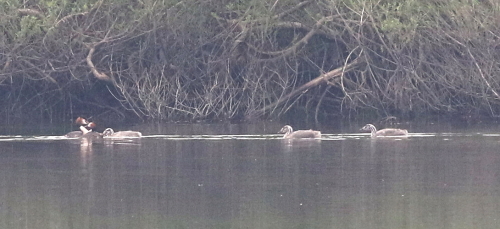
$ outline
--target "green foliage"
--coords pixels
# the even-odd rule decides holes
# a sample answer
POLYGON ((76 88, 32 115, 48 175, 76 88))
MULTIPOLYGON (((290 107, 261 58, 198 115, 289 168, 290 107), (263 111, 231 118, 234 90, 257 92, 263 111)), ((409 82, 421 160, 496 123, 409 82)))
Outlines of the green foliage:
POLYGON ((16 32, 16 38, 20 40, 23 40, 33 38, 39 36, 43 34, 42 28, 42 24, 40 20, 33 16, 26 16, 21 18, 20 25, 20 30, 16 32))
POLYGON ((380 22, 380 28, 392 42, 399 43, 408 43, 412 41, 418 29, 427 27, 431 24, 433 24, 432 17, 439 13, 433 5, 427 1, 409 0, 411 1, 392 1, 382 2, 374 11, 375 14, 380 22))
MULTIPOLYGON (((483 4, 476 0, 452 0, 444 2, 438 1, 426 1, 412 0, 406 1, 389 0, 383 1, 378 5, 375 5, 373 9, 372 14, 379 24, 381 30, 391 42, 400 43, 409 43, 419 34, 419 30, 432 29, 443 27, 460 27, 466 29, 476 29, 479 23, 485 15, 491 15, 498 11, 498 6, 495 8, 487 4, 483 4)), ((488 24, 488 21, 483 22, 488 24)))
POLYGON ((271 7, 270 2, 266 1, 256 0, 250 0, 248 1, 230 1, 225 5, 226 11, 234 13, 240 17, 238 18, 245 21, 258 20, 266 20, 274 14, 270 11, 271 7))
POLYGON ((43 0, 39 2, 40 6, 46 9, 49 15, 62 15, 78 13, 85 12, 92 8, 92 6, 93 6, 99 2, 96 0, 81 0, 77 1, 59 0, 43 0))

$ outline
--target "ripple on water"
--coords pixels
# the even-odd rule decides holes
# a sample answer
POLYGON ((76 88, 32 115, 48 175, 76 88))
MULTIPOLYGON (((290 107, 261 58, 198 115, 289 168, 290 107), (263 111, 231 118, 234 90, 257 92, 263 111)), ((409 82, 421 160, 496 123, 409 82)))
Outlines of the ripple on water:
MULTIPOLYGON (((281 134, 265 134, 263 135, 145 135, 141 138, 154 139, 179 140, 197 140, 195 139, 204 140, 268 140, 283 139, 281 134)), ((406 137, 397 136, 383 137, 379 137, 382 139, 400 139, 417 138, 440 137, 447 139, 451 137, 472 137, 476 136, 491 137, 500 137, 500 134, 488 133, 411 133, 406 137)), ((70 140, 75 138, 69 138, 62 136, 33 136, 11 135, 0 135, 0 141, 49 141, 70 140)), ((349 133, 347 134, 322 134, 322 138, 319 140, 330 141, 335 141, 354 140, 366 138, 370 138, 370 133, 349 133)), ((306 138, 301 140, 307 140, 306 138)))

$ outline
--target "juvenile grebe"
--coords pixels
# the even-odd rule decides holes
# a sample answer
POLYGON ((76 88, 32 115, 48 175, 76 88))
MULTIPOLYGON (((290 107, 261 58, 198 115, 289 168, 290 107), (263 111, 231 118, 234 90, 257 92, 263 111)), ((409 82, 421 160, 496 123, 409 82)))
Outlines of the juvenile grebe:
POLYGON ((406 136, 408 135, 408 131, 405 129, 398 129, 390 128, 382 129, 377 131, 376 127, 374 125, 370 124, 367 124, 359 130, 364 131, 370 131, 371 133, 371 137, 375 137, 394 136, 406 136))
POLYGON ((115 131, 111 128, 107 128, 102 133, 104 138, 138 138, 142 137, 142 133, 137 131, 123 131, 113 132, 115 131))
POLYGON ((287 139, 291 139, 310 138, 321 138, 321 133, 320 131, 308 130, 301 130, 293 131, 292 127, 290 125, 286 125, 277 133, 284 133, 284 137, 283 138, 287 139))

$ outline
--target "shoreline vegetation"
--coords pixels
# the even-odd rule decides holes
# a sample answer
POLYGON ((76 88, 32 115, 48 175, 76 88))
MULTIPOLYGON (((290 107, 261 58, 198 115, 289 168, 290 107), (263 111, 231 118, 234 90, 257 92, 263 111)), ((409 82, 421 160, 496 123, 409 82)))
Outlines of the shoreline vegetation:
POLYGON ((288 116, 305 117, 315 121, 341 117, 372 117, 376 119, 393 116, 409 120, 422 117, 443 116, 467 119, 497 118, 500 114, 500 19, 500 3, 493 1, 451 0, 446 2, 435 0, 426 1, 310 0, 295 0, 233 1, 225 0, 105 1, 101 0, 73 1, 46 0, 24 1, 0 1, 0 93, 1 119, 6 120, 71 120, 78 116, 115 120, 205 121, 232 120, 242 121, 283 118, 288 116))

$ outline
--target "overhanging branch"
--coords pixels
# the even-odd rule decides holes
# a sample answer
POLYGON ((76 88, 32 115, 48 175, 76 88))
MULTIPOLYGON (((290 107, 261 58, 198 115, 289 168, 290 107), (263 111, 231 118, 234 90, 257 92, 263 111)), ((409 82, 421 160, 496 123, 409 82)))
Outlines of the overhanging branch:
POLYGON ((314 79, 308 82, 301 86, 284 96, 280 98, 276 101, 268 105, 261 109, 255 111, 247 115, 246 119, 252 119, 257 118, 263 115, 267 111, 272 108, 274 108, 294 97, 300 94, 306 93, 310 89, 323 83, 327 82, 333 78, 341 76, 346 72, 350 70, 358 64, 360 63, 360 57, 358 57, 350 63, 326 73, 322 74, 314 79))

